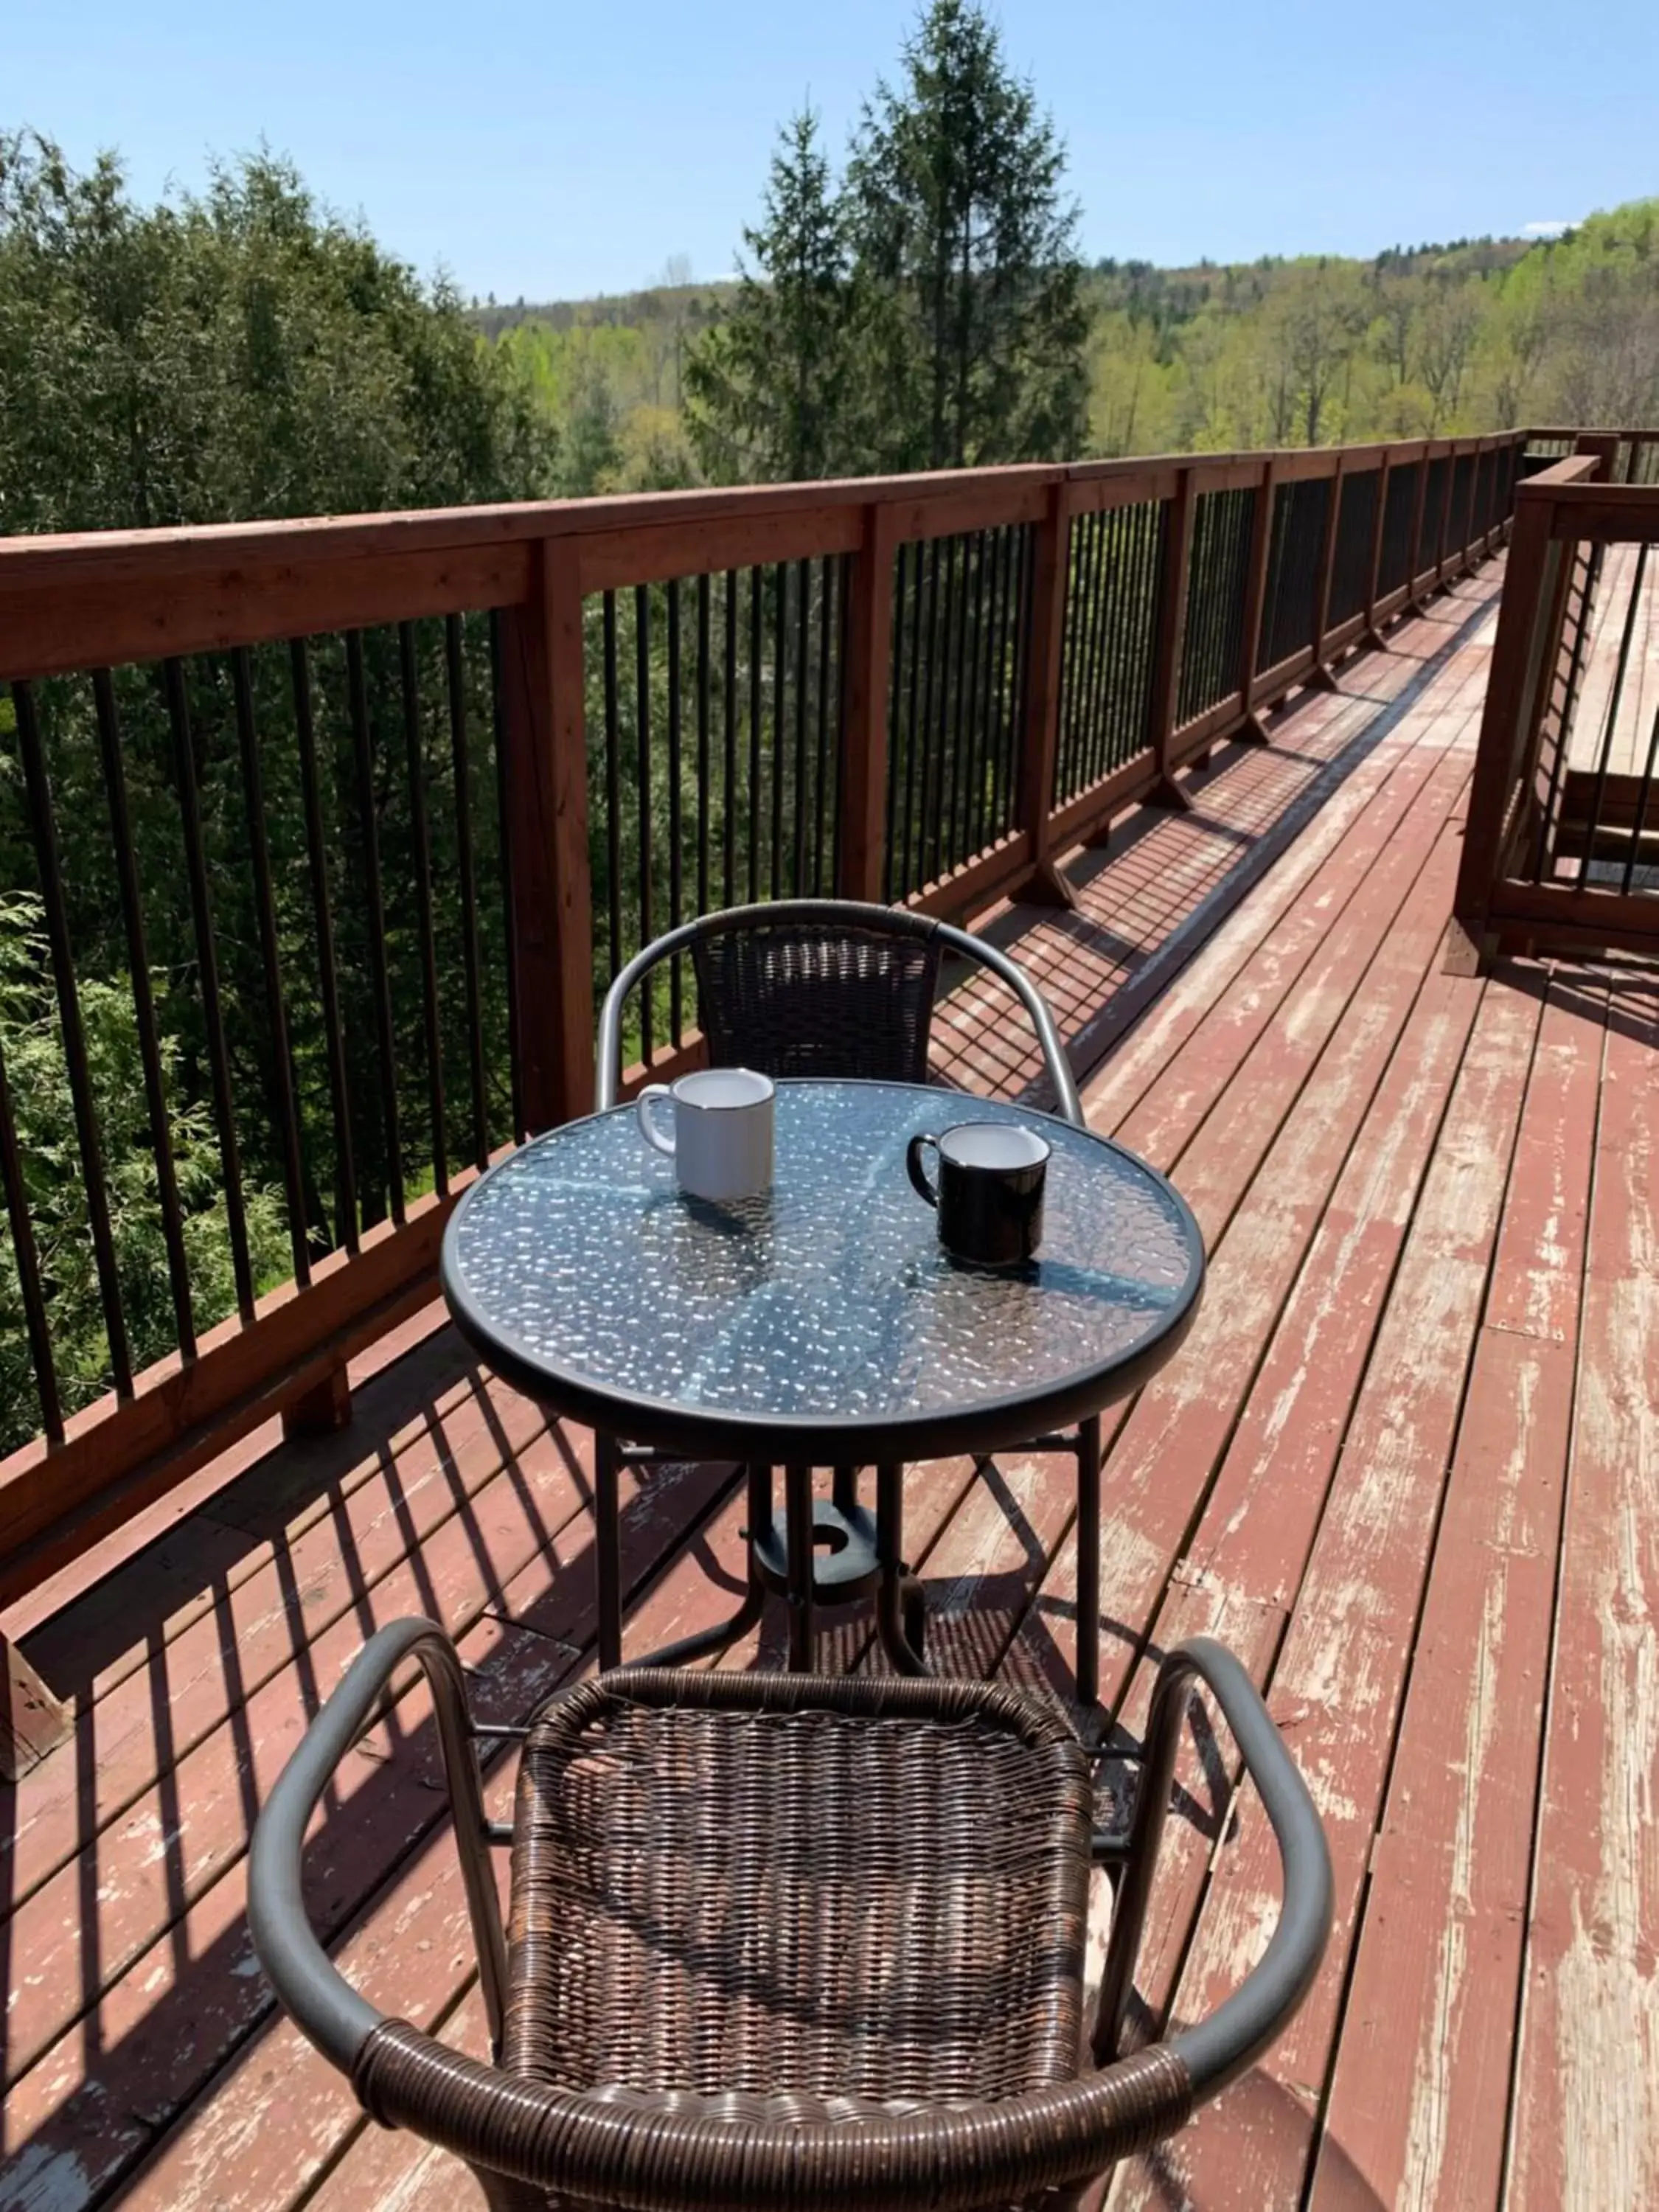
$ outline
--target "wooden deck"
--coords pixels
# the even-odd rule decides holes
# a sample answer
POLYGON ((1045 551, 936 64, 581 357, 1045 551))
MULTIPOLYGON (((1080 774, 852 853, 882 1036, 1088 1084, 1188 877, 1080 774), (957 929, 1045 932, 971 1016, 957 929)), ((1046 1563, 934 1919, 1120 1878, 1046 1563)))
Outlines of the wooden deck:
MULTIPOLYGON (((1194 1630, 1220 1634, 1261 1680, 1324 1812, 1337 1874, 1337 1929, 1315 1995, 1270 2058, 1159 2154, 1119 2172, 1108 2197, 1116 2208, 1595 2208, 1659 2202, 1659 988, 1653 974, 1513 964, 1484 981, 1444 975, 1440 958, 1492 630, 1497 574, 1486 571, 1279 719, 1268 748, 1228 747, 1194 784, 1194 811, 1139 815, 1109 851, 1074 857, 1078 913, 1010 912, 993 925, 1037 970, 1070 1035, 1104 1057, 1085 1089, 1091 1118, 1175 1175, 1212 1254, 1206 1302, 1180 1357, 1107 1425, 1102 1790, 1121 1792, 1114 1747, 1140 1726, 1157 1654, 1194 1630)), ((351 1427, 306 1446, 262 1435, 8 1624, 76 1713, 76 1736, 3 1802, 7 2096, 0 2206, 46 2212, 114 2203, 149 2212, 450 2212, 469 2192, 447 2160, 366 2124, 342 2086, 272 2013, 244 1923, 246 1846, 258 1802, 370 1627, 420 1609, 459 1636, 483 1717, 507 1718, 588 1664, 592 1638, 586 1447, 480 1370, 432 1311, 362 1364, 351 1427)), ((386 2007, 476 2048, 481 2030, 423 1692, 413 1689, 346 1768, 315 1843, 310 1896, 346 1967, 386 2007)), ((950 1665, 1063 1690, 1075 1642, 1073 1504, 1065 1462, 1007 1455, 982 1480, 965 1462, 914 1471, 908 1530, 932 1601, 933 1652, 950 1665)), ((1210 2006, 1259 1955, 1274 1914, 1272 1838, 1249 1791, 1218 1814, 1231 1747, 1194 1718, 1139 1982, 1142 2027, 1210 2006)), ((744 1515, 730 1469, 687 1466, 629 1498, 625 1543, 635 1650, 696 1626, 732 1601, 744 1515)), ((1002 1024, 963 996, 940 1024, 945 1060, 964 1079, 1018 1089, 1030 1072, 1002 1024)), ((869 1663, 862 1623, 825 1635, 834 1663, 869 1663)), ((775 1621, 729 1663, 776 1658, 775 1621)))

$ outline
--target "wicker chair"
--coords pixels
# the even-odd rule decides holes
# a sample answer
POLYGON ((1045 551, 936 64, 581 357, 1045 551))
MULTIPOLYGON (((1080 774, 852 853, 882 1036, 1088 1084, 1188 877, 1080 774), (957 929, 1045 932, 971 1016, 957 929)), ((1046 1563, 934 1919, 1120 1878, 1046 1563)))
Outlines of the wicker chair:
MULTIPOLYGON (((695 975, 697 1013, 713 1066, 741 1065, 775 1078, 834 1078, 927 1083, 929 1047, 941 963, 947 951, 994 974, 1018 1001, 1035 1036, 1058 1114, 1078 1127, 1085 1120, 1066 1053, 1045 1001, 1022 969, 999 949, 938 920, 902 909, 847 901, 796 900, 744 906, 705 915, 649 943, 617 975, 603 1005, 597 1050, 596 1099, 601 1111, 617 1103, 625 1006, 634 991, 662 963, 689 955, 695 975)), ((878 1590, 875 1520, 859 1501, 856 1469, 836 1468, 834 1495, 815 1506, 813 1606, 833 1607, 869 1597, 878 1590)), ((770 1507, 771 1470, 750 1470, 750 1578, 744 1604, 724 1623, 657 1656, 678 1662, 720 1649, 755 1624, 767 1591, 789 1589, 787 1522, 770 1507)), ((902 1627, 888 1639, 902 1662, 908 1650, 920 1668, 926 1618, 920 1583, 907 1575, 902 1587, 902 1627)), ((656 1456, 604 1437, 598 1440, 607 1486, 619 1465, 650 1466, 656 1456)), ((620 1639, 601 1654, 605 1664, 621 1662, 620 1639)), ((1077 1450, 1077 1439, 1066 1436, 1048 1448, 1077 1450)))
POLYGON ((1050 2202, 1168 2133, 1252 2064, 1294 2014, 1320 1963, 1332 1915, 1329 1856, 1309 1796, 1248 1676, 1220 1646, 1198 1640, 1165 1658, 1153 1701, 1145 1776, 1126 1844, 1115 1850, 1092 1836, 1089 1759, 1058 1712, 984 1683, 635 1669, 605 1674, 544 1706, 526 1730, 513 1830, 487 1822, 459 1660, 441 1629, 418 1620, 385 1629, 368 1645, 295 1754, 261 1814, 252 1847, 249 1911, 258 1953, 285 2009, 383 2124, 408 2127, 468 2162, 495 2212, 591 2206, 641 2212, 750 2206, 790 2212, 873 2212, 1050 2202), (397 1668, 416 1657, 432 1683, 495 2062, 484 2064, 379 2011, 337 1973, 307 1923, 301 1886, 303 1838, 318 1804, 397 1668), (1285 1905, 1265 1957, 1209 2018, 1133 2055, 1117 2055, 1189 1683, 1196 1675, 1215 1695, 1277 1833, 1285 1905), (1119 1862, 1114 1927, 1091 2035, 1085 2019, 1084 1961, 1091 1859, 1119 1862), (510 1940, 503 1935, 487 1845, 512 1842, 510 1940))

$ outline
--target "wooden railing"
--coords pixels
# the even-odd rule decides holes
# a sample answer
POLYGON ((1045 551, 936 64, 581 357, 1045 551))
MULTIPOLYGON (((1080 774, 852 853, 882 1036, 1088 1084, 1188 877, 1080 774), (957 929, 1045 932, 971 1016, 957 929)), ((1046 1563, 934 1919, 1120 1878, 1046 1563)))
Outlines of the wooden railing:
POLYGON ((1646 453, 1659 454, 1659 430, 1579 434, 1574 453, 1520 484, 1457 890, 1452 960, 1474 969, 1504 949, 1659 951, 1659 672, 1652 659, 1659 635, 1659 562, 1649 559, 1659 536, 1659 486, 1647 481, 1646 453))
MULTIPOLYGON (((1493 548, 1506 530, 1523 440, 1515 434, 1341 449, 1019 467, 881 480, 0 543, 0 678, 12 686, 10 890, 37 900, 84 1219, 73 1231, 94 1274, 109 1358, 70 1389, 55 1275, 68 1248, 42 1208, 0 1066, 0 1171, 40 1432, 0 1465, 0 1597, 25 1588, 276 1411, 291 1425, 344 1418, 344 1362, 429 1297, 441 1227, 459 1189, 506 1145, 590 1107, 595 997, 644 937, 729 900, 831 890, 963 917, 1001 896, 1066 900, 1057 858, 1135 802, 1185 804, 1179 772, 1229 736, 1260 736, 1262 712, 1493 548), (76 976, 119 975, 153 1233, 136 1260, 107 1186, 107 1094, 76 976), (224 1260, 234 1311, 201 1310, 203 1251, 224 1260), (186 1127, 176 1097, 180 1062, 208 1104, 186 1127), (221 1195, 210 1219, 199 1210, 203 1170, 221 1195)), ((641 1066, 670 1074, 698 1050, 691 978, 675 973, 641 1011, 641 1066)))

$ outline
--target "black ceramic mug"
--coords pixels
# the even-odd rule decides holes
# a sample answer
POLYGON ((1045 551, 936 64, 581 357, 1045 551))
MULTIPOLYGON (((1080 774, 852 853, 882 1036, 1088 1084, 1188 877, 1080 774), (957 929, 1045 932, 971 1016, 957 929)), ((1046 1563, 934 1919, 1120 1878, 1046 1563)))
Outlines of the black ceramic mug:
POLYGON ((1037 1133, 1014 1122, 974 1121, 953 1126, 938 1135, 921 1133, 910 1139, 905 1164, 917 1194, 937 1210, 939 1240, 952 1256, 985 1265, 1010 1266, 1031 1258, 1042 1237, 1044 1186, 1050 1147, 1037 1133), (939 1156, 937 1188, 927 1180, 921 1156, 930 1146, 939 1156))

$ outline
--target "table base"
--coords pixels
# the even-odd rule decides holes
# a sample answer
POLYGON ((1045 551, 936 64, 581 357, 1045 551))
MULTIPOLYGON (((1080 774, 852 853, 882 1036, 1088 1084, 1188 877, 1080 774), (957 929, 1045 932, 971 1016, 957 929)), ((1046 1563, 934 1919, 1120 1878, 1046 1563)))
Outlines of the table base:
MULTIPOLYGON (((815 1499, 810 1463, 785 1468, 785 1512, 775 1512, 771 1468, 748 1468, 748 1573, 744 1600, 727 1620, 635 1663, 681 1663, 720 1653, 759 1620, 769 1589, 784 1595, 788 1609, 788 1664, 792 1671, 811 1671, 816 1658, 816 1612, 819 1604, 835 1607, 874 1594, 877 1638, 889 1662, 902 1674, 930 1673, 922 1654, 925 1618, 921 1583, 910 1574, 902 1557, 903 1467, 897 1463, 878 1466, 874 1516, 857 1499, 855 1470, 838 1467, 831 1499, 815 1499)), ((1085 1708, 1097 1702, 1100 1557, 1100 1419, 1097 1414, 1082 1419, 1075 1431, 1038 1437, 1024 1449, 1073 1453, 1078 1464, 1078 1515, 1075 1525, 1078 1622, 1076 1683, 1079 1703, 1085 1708)), ((617 1475, 622 1455, 615 1438, 600 1432, 596 1438, 595 1504, 599 1658, 602 1668, 621 1663, 623 1591, 617 1475)))

